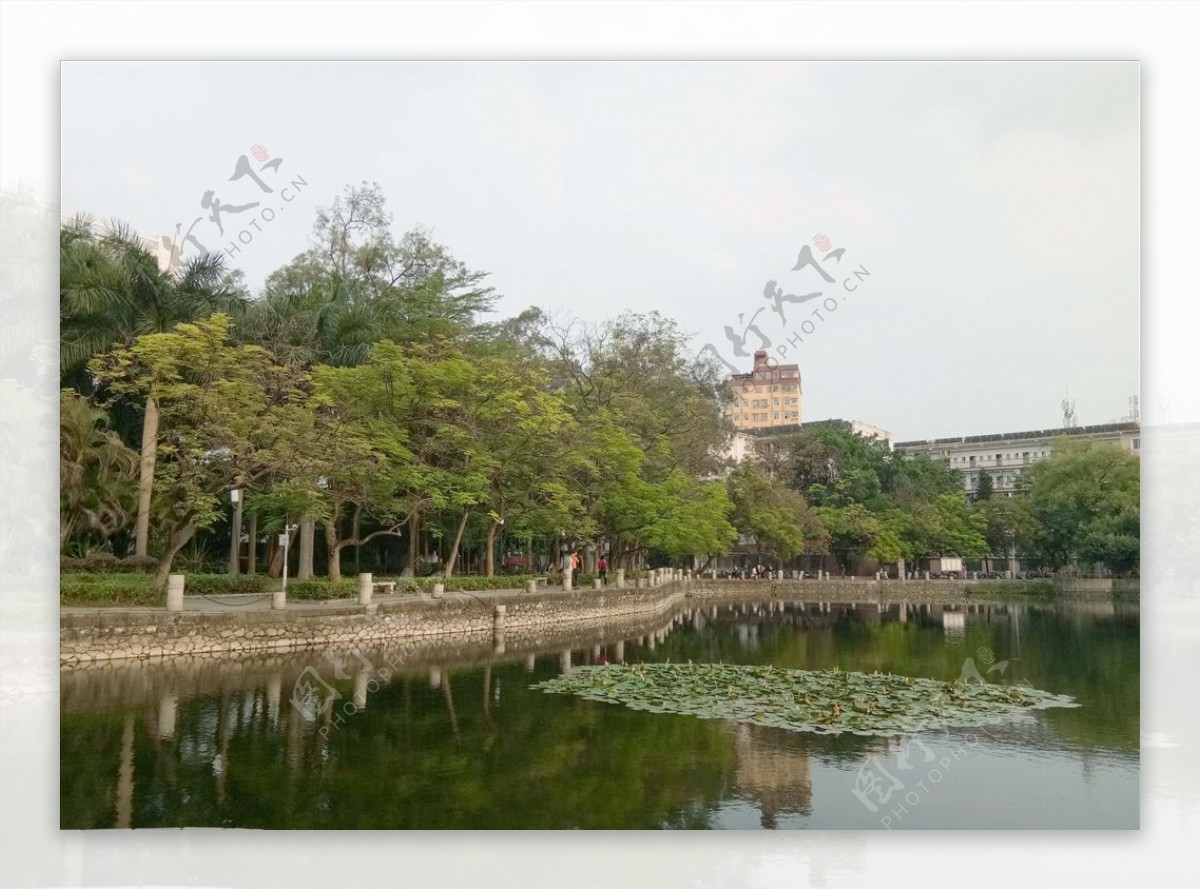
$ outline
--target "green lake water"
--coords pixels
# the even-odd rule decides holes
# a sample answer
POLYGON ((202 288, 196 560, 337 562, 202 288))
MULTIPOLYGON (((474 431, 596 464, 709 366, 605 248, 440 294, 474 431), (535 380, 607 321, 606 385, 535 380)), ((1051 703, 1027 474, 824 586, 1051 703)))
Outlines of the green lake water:
POLYGON ((493 653, 456 645, 415 657, 400 649, 120 664, 61 672, 61 827, 70 828, 213 826, 280 829, 695 829, 1136 828, 1138 824, 1139 706, 1139 616, 1136 604, 1013 601, 979 606, 876 606, 799 603, 727 606, 691 606, 618 636, 589 634, 547 646, 493 653), (619 660, 629 663, 660 661, 726 662, 818 670, 874 671, 971 682, 1021 683, 1074 697, 1080 706, 1035 711, 991 725, 888 739, 848 735, 826 736, 643 711, 532 690, 530 684, 558 675, 565 666, 619 660))

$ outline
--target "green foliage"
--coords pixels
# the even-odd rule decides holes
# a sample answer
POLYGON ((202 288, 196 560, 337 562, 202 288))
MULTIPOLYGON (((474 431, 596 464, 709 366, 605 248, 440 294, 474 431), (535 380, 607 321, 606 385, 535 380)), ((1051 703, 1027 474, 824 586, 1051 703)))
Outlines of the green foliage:
POLYGON ((807 543, 812 542, 816 548, 825 540, 826 532, 820 525, 814 512, 810 510, 803 496, 766 476, 760 464, 753 460, 745 460, 736 466, 727 478, 727 486, 733 509, 731 519, 739 535, 754 541, 759 548, 774 554, 781 561, 805 552, 807 543))
POLYGON ((171 333, 149 334, 90 363, 94 378, 113 396, 153 397, 159 405, 161 434, 155 471, 156 510, 168 534, 155 582, 161 587, 177 551, 190 540, 196 529, 208 527, 223 515, 224 503, 230 489, 259 486, 278 476, 302 475, 306 458, 302 447, 312 422, 297 375, 275 362, 265 350, 255 346, 233 346, 229 341, 229 318, 219 314, 195 323, 180 324, 171 333))
POLYGON ((65 547, 78 537, 92 537, 105 541, 128 525, 134 508, 138 461, 137 453, 123 444, 115 432, 106 429, 107 416, 77 393, 65 389, 60 395, 60 546, 65 547))
POLYGON ((149 574, 139 573, 72 573, 60 574, 60 602, 62 606, 163 606, 162 596, 154 591, 149 574))
POLYGON ((1064 441, 1056 442, 1052 456, 1035 464, 1022 477, 1030 520, 1026 543, 1032 553, 1057 570, 1079 560, 1087 567, 1094 562, 1103 562, 1116 572, 1127 572, 1138 568, 1140 553, 1140 461, 1130 453, 1110 443, 1064 441))
POLYGON ((982 725, 1017 716, 1032 708, 1077 707, 1072 698, 1021 686, 963 682, 956 683, 878 673, 788 670, 768 666, 686 663, 616 665, 575 667, 557 679, 542 681, 533 687, 548 693, 573 694, 589 700, 623 704, 636 710, 685 715, 812 733, 892 736, 929 729, 982 725))
POLYGON ((309 600, 346 599, 357 596, 357 580, 331 581, 324 579, 310 579, 302 581, 289 581, 287 592, 288 599, 309 600))
POLYGON ((979 476, 979 481, 974 496, 975 501, 985 501, 991 498, 994 492, 994 481, 991 473, 986 470, 981 470, 979 476))

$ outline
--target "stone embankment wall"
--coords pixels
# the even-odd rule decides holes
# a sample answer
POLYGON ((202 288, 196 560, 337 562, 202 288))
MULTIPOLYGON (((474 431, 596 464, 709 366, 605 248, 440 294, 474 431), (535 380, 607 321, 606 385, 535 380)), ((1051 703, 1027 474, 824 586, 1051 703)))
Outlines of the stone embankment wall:
MULTIPOLYGON (((276 611, 218 612, 107 609, 63 613, 60 622, 60 663, 69 666, 118 659, 138 659, 185 655, 274 653, 335 647, 353 648, 409 640, 426 640, 435 647, 451 641, 479 646, 528 646, 563 632, 584 632, 668 615, 685 603, 814 602, 871 604, 977 602, 1008 597, 1014 590, 965 581, 783 580, 772 581, 683 580, 664 583, 656 587, 492 595, 448 594, 441 598, 366 605, 342 604, 276 611)), ((1083 591, 1090 596, 1113 596, 1113 589, 1083 591)))
POLYGON ((438 637, 460 641, 518 644, 557 629, 584 628, 639 616, 650 618, 669 612, 684 598, 682 581, 653 588, 600 591, 556 592, 488 598, 449 593, 441 599, 275 611, 225 612, 172 612, 153 610, 100 610, 62 614, 60 622, 60 664, 67 665, 107 660, 211 653, 254 654, 342 646, 348 649, 410 638, 438 637))

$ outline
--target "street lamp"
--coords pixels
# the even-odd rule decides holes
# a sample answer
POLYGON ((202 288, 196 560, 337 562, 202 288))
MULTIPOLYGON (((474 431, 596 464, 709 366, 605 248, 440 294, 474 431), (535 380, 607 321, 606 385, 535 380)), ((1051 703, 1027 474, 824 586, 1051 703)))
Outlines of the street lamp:
POLYGON ((285 525, 285 531, 279 535, 279 542, 283 547, 282 589, 286 593, 287 582, 288 578, 288 558, 290 534, 298 529, 298 525, 293 524, 289 525, 285 525))

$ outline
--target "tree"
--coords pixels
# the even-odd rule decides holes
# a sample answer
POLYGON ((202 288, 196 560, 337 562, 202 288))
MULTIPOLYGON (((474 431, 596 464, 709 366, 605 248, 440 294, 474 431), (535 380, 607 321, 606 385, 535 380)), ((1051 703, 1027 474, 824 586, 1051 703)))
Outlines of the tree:
POLYGON ((986 470, 981 470, 977 487, 973 497, 977 501, 985 501, 991 498, 994 492, 994 481, 992 475, 986 470))
MULTIPOLYGON (((235 281, 228 276, 218 252, 194 258, 178 269, 162 270, 143 242, 130 227, 116 222, 102 233, 97 233, 88 219, 81 218, 60 230, 60 371, 63 382, 87 394, 92 388, 86 371, 92 358, 116 346, 128 346, 139 335, 166 331, 179 322, 189 321, 214 312, 235 310, 242 297, 235 281)), ((145 393, 142 423, 135 542, 135 556, 145 556, 147 552, 159 416, 157 394, 152 390, 145 393)))
POLYGON ((122 443, 116 433, 106 428, 106 414, 91 405, 85 398, 70 390, 60 392, 60 547, 79 534, 95 534, 106 539, 127 526, 134 502, 137 471, 137 454, 122 443))
POLYGON ((302 380, 259 347, 230 344, 228 316, 219 314, 194 323, 177 325, 171 333, 148 334, 89 363, 96 380, 112 396, 153 396, 160 406, 163 430, 154 477, 156 510, 166 534, 153 582, 156 590, 162 590, 176 554, 197 532, 219 518, 230 490, 260 488, 273 479, 309 475, 305 450, 294 446, 306 440, 312 423, 302 380))
POLYGON ((733 509, 731 519, 740 536, 754 541, 760 552, 764 549, 783 561, 804 552, 807 541, 820 538, 814 514, 810 510, 802 495, 768 478, 754 460, 744 460, 736 466, 726 480, 733 509))
POLYGON ((1050 457, 1035 464, 1021 477, 1021 485, 1026 495, 1032 526, 1028 544, 1033 555, 1057 570, 1077 560, 1106 563, 1115 571, 1133 571, 1138 567, 1140 551, 1140 462, 1134 455, 1111 443, 1089 441, 1079 442, 1064 439, 1056 443, 1050 457))
POLYGON ((245 342, 258 342, 284 362, 306 367, 322 364, 349 366, 365 362, 374 342, 388 339, 403 345, 432 337, 455 337, 467 331, 495 302, 493 290, 484 283, 487 274, 469 269, 422 229, 414 229, 397 238, 391 234, 392 217, 378 183, 346 187, 330 206, 319 209, 309 248, 268 277, 262 299, 248 305, 240 334, 245 342))

